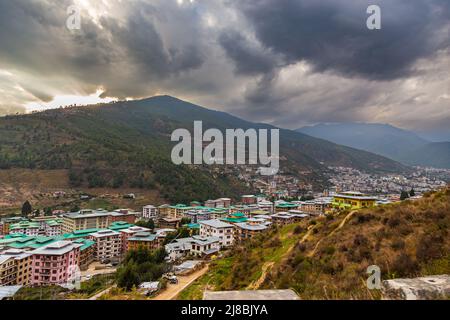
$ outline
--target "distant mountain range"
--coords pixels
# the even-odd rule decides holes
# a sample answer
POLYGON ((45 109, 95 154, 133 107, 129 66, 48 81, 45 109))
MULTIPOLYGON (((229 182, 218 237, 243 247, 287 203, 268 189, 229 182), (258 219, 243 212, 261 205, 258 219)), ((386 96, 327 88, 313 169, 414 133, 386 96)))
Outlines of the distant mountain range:
POLYGON ((450 142, 431 142, 420 137, 413 132, 401 129, 387 124, 367 123, 336 123, 334 124, 320 124, 304 127, 297 130, 299 132, 330 141, 339 144, 375 153, 409 165, 430 166, 440 168, 450 168, 450 142))
MULTIPOLYGON (((62 169, 68 170, 73 187, 105 187, 110 188, 133 187, 156 189, 166 200, 183 202, 194 199, 201 200, 216 196, 237 195, 249 188, 242 182, 237 180, 234 175, 221 173, 209 166, 175 166, 170 159, 171 149, 174 143, 170 142, 170 135, 177 128, 192 129, 194 120, 203 120, 204 130, 214 127, 223 130, 227 128, 275 128, 269 125, 252 123, 223 112, 214 111, 168 96, 160 96, 147 99, 90 106, 55 109, 32 114, 0 117, 0 168, 62 169)), ((406 172, 410 168, 388 158, 352 148, 347 147, 290 130, 280 129, 280 147, 281 171, 297 175, 303 181, 311 184, 318 189, 327 185, 327 165, 352 167, 371 172, 406 172)))

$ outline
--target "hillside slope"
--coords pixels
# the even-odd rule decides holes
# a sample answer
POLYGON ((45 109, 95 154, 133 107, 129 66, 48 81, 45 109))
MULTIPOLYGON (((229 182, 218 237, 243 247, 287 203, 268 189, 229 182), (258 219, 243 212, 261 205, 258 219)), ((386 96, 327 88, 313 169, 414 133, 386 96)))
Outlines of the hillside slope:
POLYGON ((435 143, 430 143, 405 153, 404 157, 403 162, 407 163, 411 165, 423 165, 430 166, 438 168, 446 168, 450 169, 450 142, 433 142, 435 143))
POLYGON ((427 196, 419 201, 407 201, 397 204, 352 212, 347 212, 335 217, 321 218, 279 228, 237 247, 226 257, 212 263, 209 273, 181 293, 180 299, 200 298, 204 289, 213 290, 266 289, 271 288, 285 289, 292 288, 304 299, 380 299, 380 291, 366 289, 367 269, 368 265, 378 265, 381 269, 383 280, 392 278, 442 274, 450 274, 450 188, 427 196))
POLYGON ((319 138, 343 145, 379 154, 403 163, 410 165, 432 166, 442 168, 450 168, 450 143, 445 142, 441 143, 432 143, 420 137, 415 133, 385 124, 371 123, 337 123, 333 124, 319 124, 298 129, 297 131, 319 138))
MULTIPOLYGON (((250 189, 236 179, 235 168, 230 167, 226 171, 220 170, 213 173, 210 166, 175 166, 170 159, 171 148, 170 135, 177 128, 193 128, 193 120, 203 120, 205 128, 274 128, 268 125, 251 123, 222 112, 210 110, 167 96, 161 96, 142 100, 121 102, 93 106, 65 108, 26 115, 5 117, 0 119, 0 169, 18 168, 37 169, 66 169, 70 171, 69 177, 72 187, 106 187, 119 188, 124 187, 158 189, 166 199, 177 202, 183 202, 192 199, 203 200, 212 197, 228 195, 235 196, 250 189)), ((408 168, 386 158, 332 143, 288 130, 281 130, 281 170, 298 175, 302 181, 313 183, 319 190, 328 182, 324 174, 327 170, 324 165, 342 165, 370 171, 387 172, 396 172, 408 170, 408 168)))

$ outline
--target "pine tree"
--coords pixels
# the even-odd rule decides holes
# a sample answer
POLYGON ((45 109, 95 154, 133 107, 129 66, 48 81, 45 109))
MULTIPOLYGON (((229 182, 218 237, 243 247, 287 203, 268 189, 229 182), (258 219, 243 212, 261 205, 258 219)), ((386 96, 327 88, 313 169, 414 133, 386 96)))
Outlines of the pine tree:
POLYGON ((415 190, 412 188, 409 193, 410 197, 414 197, 415 195, 415 190))
POLYGON ((23 216, 27 216, 31 214, 32 212, 32 207, 29 201, 28 200, 23 203, 22 209, 21 211, 23 216))
POLYGON ((408 192, 403 190, 401 193, 400 197, 400 201, 401 199, 402 201, 409 198, 409 196, 408 192))

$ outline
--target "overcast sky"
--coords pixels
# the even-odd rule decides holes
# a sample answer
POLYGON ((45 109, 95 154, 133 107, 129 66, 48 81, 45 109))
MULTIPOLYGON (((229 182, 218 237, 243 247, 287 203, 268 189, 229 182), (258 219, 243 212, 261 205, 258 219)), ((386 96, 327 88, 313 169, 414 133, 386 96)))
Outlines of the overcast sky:
POLYGON ((323 122, 363 121, 388 123, 417 131, 450 133, 450 0, 168 0, 0 0, 0 115, 73 103, 84 104, 114 99, 139 98, 162 94, 169 94, 211 108, 226 111, 252 121, 260 121, 288 128, 323 122), (367 8, 371 3, 381 6, 382 30, 369 30, 366 26, 367 8), (71 30, 66 27, 67 8, 74 4, 81 8, 81 30, 71 30))

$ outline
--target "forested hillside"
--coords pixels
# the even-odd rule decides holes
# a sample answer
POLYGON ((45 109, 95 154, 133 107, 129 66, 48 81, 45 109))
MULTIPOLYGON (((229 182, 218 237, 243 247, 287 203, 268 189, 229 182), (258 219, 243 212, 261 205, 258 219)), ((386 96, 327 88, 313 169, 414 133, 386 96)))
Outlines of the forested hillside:
MULTIPOLYGON (((159 190, 164 198, 176 202, 182 202, 194 199, 201 200, 225 195, 234 196, 250 191, 248 186, 237 180, 238 172, 218 170, 213 171, 209 166, 175 166, 170 159, 171 148, 170 135, 177 128, 192 128, 194 120, 202 120, 205 128, 274 128, 267 125, 250 123, 225 113, 210 110, 167 96, 163 96, 136 101, 129 101, 93 106, 64 108, 26 115, 9 116, 0 118, 0 169, 20 168, 53 170, 58 169, 67 169, 71 186, 77 188, 94 188, 99 187, 120 188, 124 187, 154 189, 159 190)), ((281 130, 281 168, 284 172, 299 176, 301 180, 311 183, 319 189, 328 184, 325 175, 327 171, 326 165, 342 165, 370 171, 385 172, 396 172, 408 170, 408 168, 386 158, 363 151, 341 146, 289 130, 281 130)))

